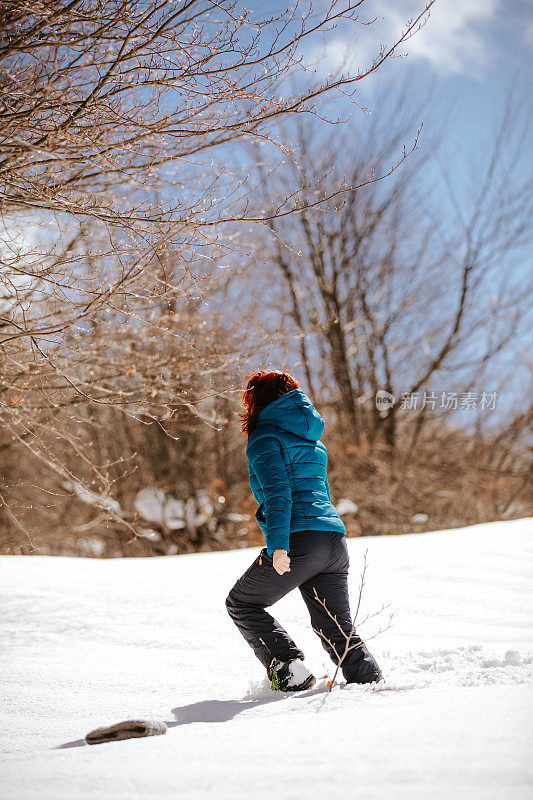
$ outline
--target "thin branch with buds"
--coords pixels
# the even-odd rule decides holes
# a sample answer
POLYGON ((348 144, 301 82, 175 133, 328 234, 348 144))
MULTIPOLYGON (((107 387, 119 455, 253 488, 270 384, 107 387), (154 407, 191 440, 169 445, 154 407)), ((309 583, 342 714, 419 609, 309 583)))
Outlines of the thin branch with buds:
MULTIPOLYGON (((377 616, 390 606, 390 604, 384 605, 377 611, 368 615, 358 622, 359 609, 360 610, 367 567, 367 554, 368 550, 366 550, 363 559, 363 568, 361 576, 356 609, 353 618, 350 630, 346 632, 339 622, 336 615, 333 615, 328 608, 324 599, 320 599, 315 588, 313 589, 315 598, 319 604, 325 611, 329 618, 333 621, 340 632, 344 640, 344 648, 341 654, 339 654, 333 642, 324 634, 322 630, 313 629, 328 645, 334 653, 337 660, 336 668, 332 680, 328 682, 329 685, 328 692, 332 692, 339 669, 349 652, 362 646, 363 642, 352 643, 353 636, 356 636, 356 625, 361 626, 370 619, 377 616)), ((390 628, 392 621, 393 613, 391 613, 387 625, 381 628, 371 636, 365 638, 369 640, 390 628)))

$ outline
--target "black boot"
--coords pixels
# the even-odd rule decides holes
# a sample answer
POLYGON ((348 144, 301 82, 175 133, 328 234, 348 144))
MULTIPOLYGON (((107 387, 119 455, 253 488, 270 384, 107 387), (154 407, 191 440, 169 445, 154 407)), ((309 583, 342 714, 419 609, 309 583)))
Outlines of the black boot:
POLYGON ((307 668, 300 659, 289 662, 284 662, 274 658, 267 669, 267 673, 270 680, 272 689, 276 691, 284 691, 291 692, 302 691, 312 687, 316 681, 315 677, 307 668))

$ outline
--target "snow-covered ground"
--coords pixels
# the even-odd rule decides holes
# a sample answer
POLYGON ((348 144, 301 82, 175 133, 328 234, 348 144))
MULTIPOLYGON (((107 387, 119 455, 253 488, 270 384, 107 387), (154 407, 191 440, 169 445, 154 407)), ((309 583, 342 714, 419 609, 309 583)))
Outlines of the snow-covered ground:
MULTIPOLYGON (((246 798, 252 800, 299 800, 336 798, 512 800, 531 796, 531 685, 533 644, 531 639, 530 558, 533 527, 531 519, 480 525, 452 531, 349 540, 352 594, 355 601, 364 551, 368 548, 368 567, 362 615, 390 602, 394 615, 392 627, 372 640, 372 633, 387 621, 385 612, 360 630, 387 676, 383 691, 343 683, 327 695, 322 679, 314 689, 293 696, 271 693, 261 667, 227 615, 223 602, 230 587, 257 554, 258 549, 146 559, 98 560, 52 557, 0 556, 1 650, 1 736, 0 793, 5 800, 76 800, 138 798, 246 798), (90 746, 83 743, 84 734, 97 727, 137 717, 167 721, 166 735, 90 746)), ((306 654, 306 660, 317 676, 332 675, 331 663, 308 625, 306 609, 297 590, 273 609, 306 654)))

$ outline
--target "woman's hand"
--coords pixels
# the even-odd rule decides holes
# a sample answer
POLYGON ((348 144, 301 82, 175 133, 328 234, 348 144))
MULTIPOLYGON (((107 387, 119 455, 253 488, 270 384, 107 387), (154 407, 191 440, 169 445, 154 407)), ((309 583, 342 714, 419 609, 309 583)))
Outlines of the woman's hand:
POLYGON ((273 565, 276 571, 281 575, 285 573, 290 571, 290 559, 286 550, 275 550, 273 553, 273 565))

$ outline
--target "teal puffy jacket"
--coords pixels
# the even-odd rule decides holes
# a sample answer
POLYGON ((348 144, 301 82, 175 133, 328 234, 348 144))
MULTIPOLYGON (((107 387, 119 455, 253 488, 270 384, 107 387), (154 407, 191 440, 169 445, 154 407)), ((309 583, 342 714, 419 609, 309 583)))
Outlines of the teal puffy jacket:
POLYGON ((324 430, 324 421, 304 392, 298 389, 287 392, 260 411, 256 427, 250 435, 246 451, 251 489, 259 505, 255 517, 265 537, 269 556, 277 549, 289 550, 289 532, 308 530, 333 530, 346 535, 346 529, 332 501, 327 477, 327 449, 320 439, 324 430))

